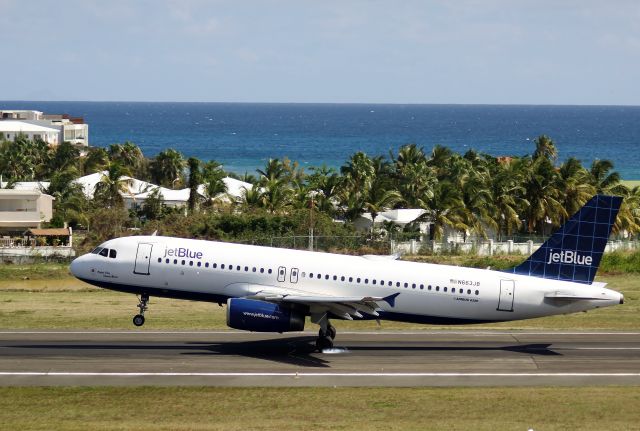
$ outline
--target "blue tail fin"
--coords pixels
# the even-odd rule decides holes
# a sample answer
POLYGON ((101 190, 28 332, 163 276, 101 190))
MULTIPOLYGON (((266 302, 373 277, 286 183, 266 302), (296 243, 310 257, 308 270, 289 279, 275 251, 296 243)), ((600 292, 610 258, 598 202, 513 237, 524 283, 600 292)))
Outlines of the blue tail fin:
POLYGON ((507 271, 513 273, 551 279, 570 281, 588 284, 592 283, 596 274, 603 253, 622 201, 621 197, 597 195, 592 198, 523 263, 507 271))

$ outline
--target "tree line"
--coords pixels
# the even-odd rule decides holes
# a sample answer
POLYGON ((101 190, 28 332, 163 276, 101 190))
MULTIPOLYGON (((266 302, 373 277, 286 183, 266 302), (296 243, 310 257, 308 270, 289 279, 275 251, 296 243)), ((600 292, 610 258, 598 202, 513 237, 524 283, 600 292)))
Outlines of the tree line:
POLYGON ((30 141, 20 136, 13 141, 0 143, 0 172, 9 184, 18 181, 50 181, 50 186, 43 191, 55 197, 55 215, 52 225, 67 222, 75 226, 104 229, 103 236, 120 234, 124 228, 159 229, 162 233, 232 239, 244 238, 268 225, 270 234, 306 233, 309 227, 322 225, 326 232, 353 233, 351 222, 367 211, 375 221, 382 211, 398 208, 418 208, 426 210, 421 219, 430 223, 433 237, 440 240, 447 228, 484 237, 493 234, 499 239, 517 234, 541 234, 546 225, 559 226, 597 192, 625 197, 614 231, 636 235, 640 230, 640 189, 625 187, 610 160, 595 160, 587 167, 574 157, 558 163, 557 147, 551 138, 543 135, 535 139, 532 154, 497 157, 471 150, 461 154, 437 145, 428 152, 416 144, 403 145, 397 152, 372 157, 362 152, 356 152, 338 169, 322 165, 304 169, 297 163, 286 158, 270 160, 253 174, 238 175, 226 172, 218 162, 185 157, 175 149, 167 149, 148 159, 134 143, 112 144, 108 148, 90 147, 84 153, 67 142, 52 148, 42 141, 30 141), (188 210, 168 208, 156 190, 140 208, 126 213, 122 196, 127 186, 122 176, 129 176, 173 189, 190 188, 188 210), (217 199, 226 192, 223 180, 227 175, 253 184, 240 199, 217 199), (81 176, 106 170, 92 199, 87 199, 75 179, 81 176), (241 235, 232 220, 246 221, 241 235), (334 219, 346 221, 341 227, 331 226, 334 219), (287 225, 286 219, 296 220, 296 225, 287 225), (204 196, 196 191, 204 184, 204 196))

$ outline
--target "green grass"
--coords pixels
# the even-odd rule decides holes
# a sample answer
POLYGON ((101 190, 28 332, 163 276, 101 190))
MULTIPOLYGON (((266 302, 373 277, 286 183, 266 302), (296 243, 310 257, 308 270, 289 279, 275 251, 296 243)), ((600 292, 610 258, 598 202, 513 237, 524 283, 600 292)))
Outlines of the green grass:
POLYGON ((68 263, 38 263, 36 264, 0 264, 0 280, 6 281, 9 280, 45 280, 69 278, 71 276, 68 263))
POLYGON ((113 387, 79 388, 17 387, 0 389, 0 425, 6 430, 85 430, 89 429, 146 430, 353 430, 486 430, 629 430, 640 429, 640 387, 453 388, 246 388, 174 387, 170 388, 140 387, 131 388, 113 387))
MULTIPOLYGON (((137 300, 134 295, 115 292, 96 288, 71 278, 64 279, 7 281, 0 281, 0 328, 7 329, 135 329, 130 320, 137 311, 137 300)), ((621 330, 640 329, 640 277, 632 274, 605 275, 601 280, 609 282, 609 287, 624 293, 626 301, 623 305, 582 313, 513 322, 447 328, 480 329, 498 328, 503 329, 556 329, 560 330, 587 329, 616 329, 621 330)), ((211 303, 174 300, 152 297, 144 330, 179 329, 189 330, 204 329, 227 329, 225 321, 225 308, 211 303)), ((334 321, 338 330, 430 330, 438 327, 433 326, 382 321, 379 327, 375 321, 334 321)), ((315 325, 308 325, 311 330, 315 325)))

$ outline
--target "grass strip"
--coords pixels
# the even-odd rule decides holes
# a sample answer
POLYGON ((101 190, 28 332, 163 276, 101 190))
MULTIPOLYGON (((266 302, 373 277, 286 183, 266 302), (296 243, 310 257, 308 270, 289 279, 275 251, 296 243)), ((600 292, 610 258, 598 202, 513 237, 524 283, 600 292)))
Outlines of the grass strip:
POLYGON ((601 430, 627 430, 640 429, 640 387, 576 387, 456 388, 226 388, 204 387, 6 387, 0 389, 0 421, 3 429, 26 430, 88 430, 99 429, 132 430, 309 430, 428 430, 557 430, 578 429, 601 430))

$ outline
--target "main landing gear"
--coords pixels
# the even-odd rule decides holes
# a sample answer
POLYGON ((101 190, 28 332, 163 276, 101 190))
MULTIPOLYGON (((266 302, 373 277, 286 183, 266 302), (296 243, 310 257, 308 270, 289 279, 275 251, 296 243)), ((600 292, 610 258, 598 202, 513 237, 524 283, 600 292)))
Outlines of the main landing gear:
POLYGON ((333 340, 335 339, 337 332, 335 328, 330 323, 326 317, 320 321, 320 328, 317 340, 316 341, 316 348, 321 352, 326 349, 330 349, 333 348, 333 340))
POLYGON ((145 322, 144 314, 148 307, 149 298, 148 294, 142 294, 140 297, 138 307, 140 311, 137 315, 133 317, 133 324, 138 327, 142 326, 145 322))

